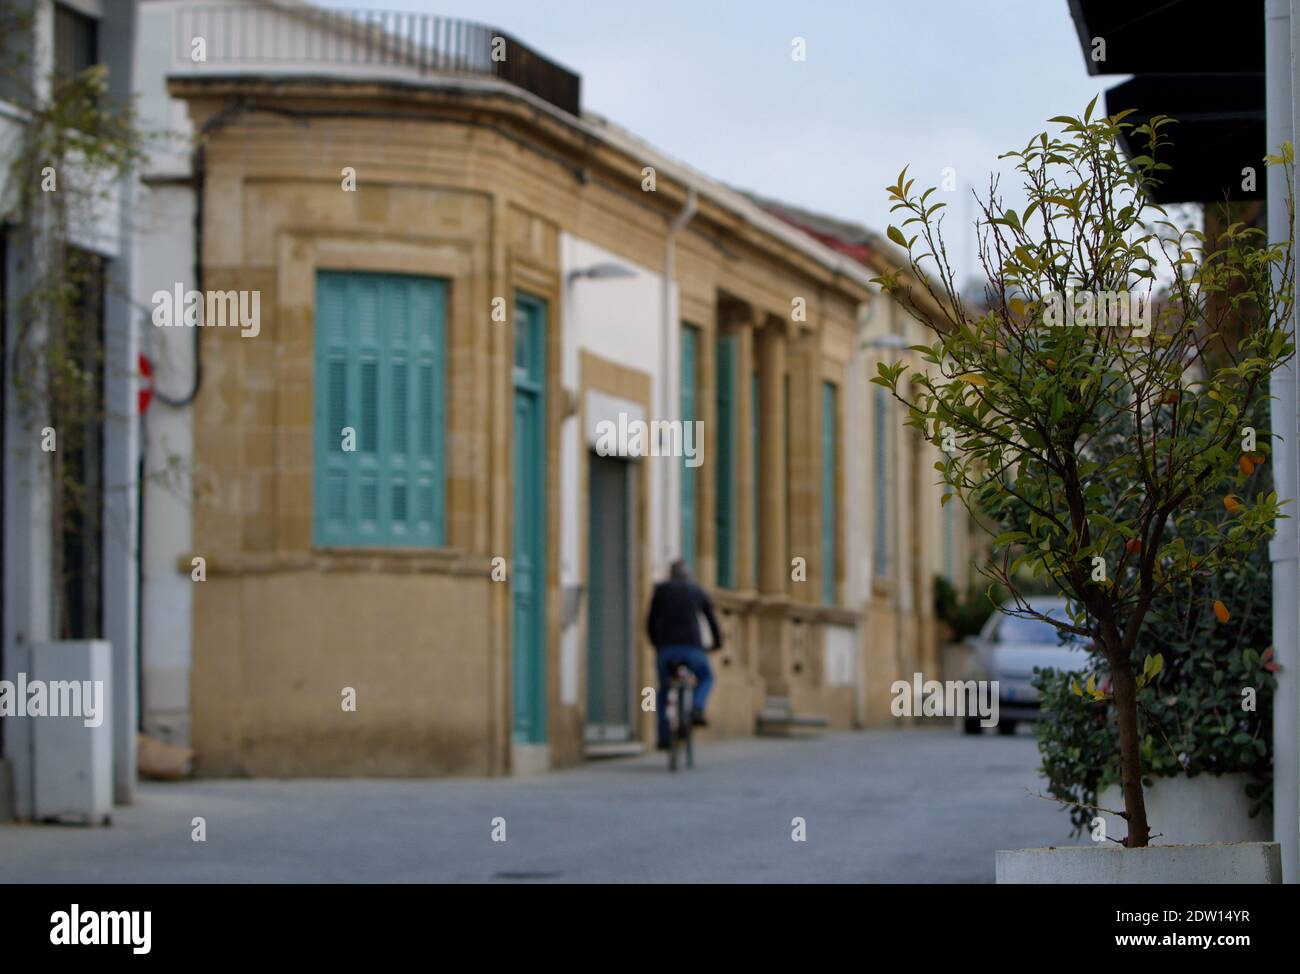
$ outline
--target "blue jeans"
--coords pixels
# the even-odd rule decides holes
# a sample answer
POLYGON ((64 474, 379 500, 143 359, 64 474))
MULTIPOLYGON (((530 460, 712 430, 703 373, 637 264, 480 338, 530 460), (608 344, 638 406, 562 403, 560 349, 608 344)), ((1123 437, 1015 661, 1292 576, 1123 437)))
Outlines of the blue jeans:
MULTIPOLYGON (((677 667, 682 664, 693 674, 697 682, 692 694, 693 709, 699 713, 703 712, 714 681, 714 677, 708 659, 708 653, 700 646, 672 645, 659 648, 657 655, 659 679, 659 691, 656 704, 658 728, 658 741, 661 746, 669 742, 669 731, 666 702, 667 687, 677 667)), ((689 719, 689 715, 683 715, 683 719, 689 719)))

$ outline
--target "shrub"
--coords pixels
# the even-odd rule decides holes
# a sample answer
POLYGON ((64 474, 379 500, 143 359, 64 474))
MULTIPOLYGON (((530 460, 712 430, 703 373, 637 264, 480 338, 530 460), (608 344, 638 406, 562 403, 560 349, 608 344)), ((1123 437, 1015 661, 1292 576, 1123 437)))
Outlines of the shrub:
MULTIPOLYGON (((1138 644, 1157 649, 1166 662, 1158 678, 1137 691, 1138 719, 1145 785, 1154 778, 1181 775, 1244 773, 1251 777, 1246 787, 1252 817, 1272 807, 1272 699, 1276 684, 1271 648, 1271 586, 1266 551, 1261 547, 1237 568, 1229 568, 1211 578, 1197 578, 1179 598, 1159 601, 1147 621, 1138 644), (1221 602, 1236 625, 1229 628, 1218 621, 1212 603, 1221 602), (1243 699, 1245 687, 1254 690, 1254 700, 1243 699)), ((1101 659, 1095 674, 1040 671, 1035 676, 1046 718, 1036 726, 1043 773, 1051 796, 1070 804, 1070 820, 1077 836, 1093 817, 1099 792, 1120 780, 1117 728, 1113 706, 1076 692, 1090 674, 1103 683, 1110 677, 1101 659)))
POLYGON ((948 579, 941 575, 934 578, 934 610, 936 617, 946 624, 951 634, 951 639, 958 642, 979 633, 996 608, 995 598, 1004 597, 1004 592, 990 596, 990 592, 998 593, 998 588, 991 589, 974 584, 969 585, 963 597, 948 579))

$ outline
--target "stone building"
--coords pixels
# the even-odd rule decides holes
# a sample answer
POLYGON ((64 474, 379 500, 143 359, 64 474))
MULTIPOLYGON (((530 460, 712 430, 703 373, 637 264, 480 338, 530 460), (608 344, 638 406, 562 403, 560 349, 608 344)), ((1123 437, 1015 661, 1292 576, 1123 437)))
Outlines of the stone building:
POLYGON ((140 45, 168 53, 161 67, 140 67, 143 92, 167 86, 154 111, 198 136, 196 155, 154 175, 153 219, 194 234, 141 261, 140 300, 171 288, 258 297, 258 327, 159 328, 152 338, 172 403, 151 414, 150 445, 162 430, 194 476, 187 503, 146 499, 144 693, 146 728, 195 748, 200 774, 515 774, 649 746, 655 717, 641 706, 655 675, 642 624, 652 584, 680 554, 717 598, 725 629, 711 735, 888 722, 891 680, 937 665, 930 581, 937 571, 965 577, 965 520, 943 522, 931 468, 936 450, 901 427, 901 412, 867 380, 922 335, 870 282, 877 270, 580 107, 580 78, 496 29, 415 14, 345 15, 287 3, 234 3, 215 10, 144 0, 140 45), (661 441, 603 456, 601 429, 698 421, 705 433, 699 465, 660 455, 661 441))

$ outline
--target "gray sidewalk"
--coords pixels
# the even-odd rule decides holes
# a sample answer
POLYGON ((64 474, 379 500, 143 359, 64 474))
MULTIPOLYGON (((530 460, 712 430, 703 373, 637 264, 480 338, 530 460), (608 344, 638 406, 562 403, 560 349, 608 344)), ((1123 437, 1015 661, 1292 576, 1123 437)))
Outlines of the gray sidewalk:
POLYGON ((813 740, 757 739, 704 745, 694 770, 670 776, 661 755, 602 762, 533 778, 430 780, 227 780, 143 785, 137 805, 118 810, 111 828, 0 825, 0 882, 472 882, 495 881, 624 882, 992 882, 994 849, 1069 843, 1067 815, 1054 804, 1029 796, 1025 787, 1038 791, 1036 746, 1030 736, 966 738, 946 728, 835 734, 813 740), (206 818, 207 842, 191 841, 193 817, 206 818), (792 842, 792 818, 805 819, 807 842, 792 842), (505 818, 506 842, 492 842, 493 818, 505 818))

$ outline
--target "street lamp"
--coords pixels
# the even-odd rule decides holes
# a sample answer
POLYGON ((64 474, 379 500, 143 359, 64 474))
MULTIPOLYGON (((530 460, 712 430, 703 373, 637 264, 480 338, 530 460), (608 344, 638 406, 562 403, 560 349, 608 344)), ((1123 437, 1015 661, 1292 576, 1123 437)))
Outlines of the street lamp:
POLYGON ((635 271, 621 264, 610 262, 602 262, 590 266, 569 271, 565 279, 569 283, 579 279, 604 280, 631 278, 637 276, 635 271))
POLYGON ((889 333, 873 339, 864 340, 861 347, 873 349, 892 350, 905 350, 909 348, 907 341, 903 335, 889 333))

